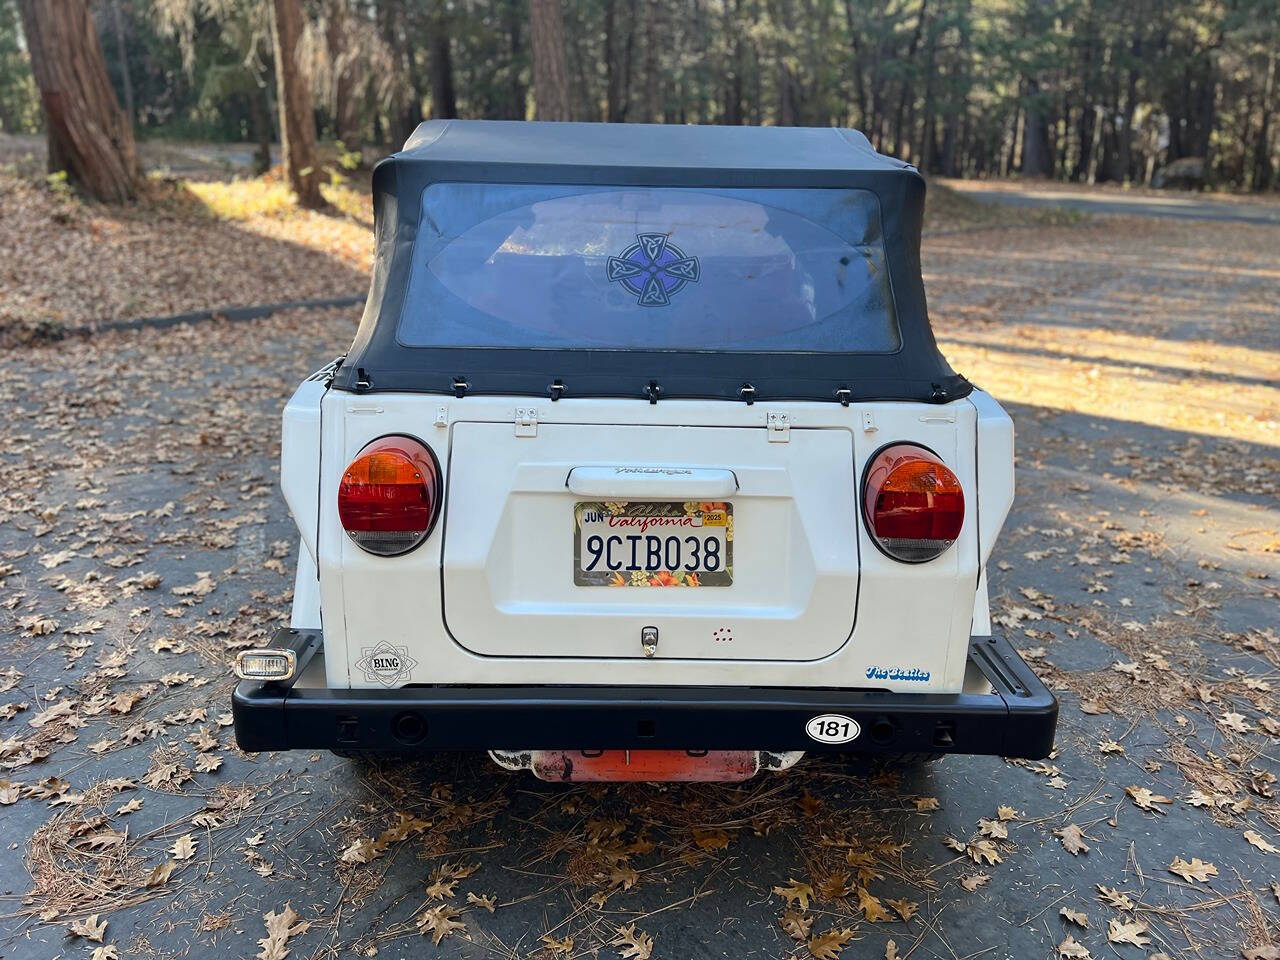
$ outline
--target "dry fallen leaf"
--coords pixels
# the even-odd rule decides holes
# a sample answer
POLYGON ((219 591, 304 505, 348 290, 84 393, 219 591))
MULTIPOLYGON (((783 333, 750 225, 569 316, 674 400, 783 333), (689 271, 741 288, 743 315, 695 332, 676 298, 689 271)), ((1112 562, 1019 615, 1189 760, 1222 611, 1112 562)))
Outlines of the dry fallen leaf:
POLYGON ((1189 863, 1180 857, 1176 857, 1168 867, 1169 871, 1183 877, 1186 881, 1196 881, 1207 882, 1210 878, 1218 875, 1218 870, 1214 864, 1204 862, 1194 856, 1189 863))
POLYGON ((1167 797, 1155 794, 1147 788, 1134 786, 1126 787, 1126 792, 1132 799, 1136 806, 1144 810, 1151 811, 1162 814, 1166 812, 1157 808, 1154 804, 1172 804, 1172 800, 1167 797))
POLYGON ((160 886, 167 882, 176 866, 175 861, 168 861, 158 865, 153 869, 146 882, 145 886, 150 889, 160 886))
POLYGON ((467 903, 474 905, 483 909, 490 913, 494 913, 497 903, 496 897, 491 895, 478 895, 472 892, 468 892, 466 899, 467 903))
POLYGON ((1272 844, 1255 831, 1248 830, 1243 833, 1244 839, 1256 848, 1267 853, 1280 853, 1280 849, 1272 844))
POLYGON ((857 892, 858 907, 863 910, 865 919, 870 922, 883 922, 893 920, 892 915, 882 905, 879 899, 871 894, 864 888, 859 888, 857 892))
POLYGON ((111 944, 98 947, 93 950, 91 956, 90 960, 120 960, 118 951, 115 945, 111 944))
POLYGON ((905 922, 910 921, 913 916, 918 912, 918 904, 914 902, 903 899, 890 899, 886 898, 884 902, 890 906, 901 918, 905 922))
POLYGON ((293 909, 290 903, 286 903, 281 913, 269 912, 264 915, 267 936, 257 942, 261 948, 256 960, 282 960, 289 955, 290 951, 287 945, 290 938, 303 933, 310 927, 309 922, 300 922, 301 918, 293 909))
POLYGON ((1099 898, 1108 905, 1121 910, 1130 911, 1134 910, 1134 904, 1127 894, 1121 891, 1098 884, 1099 898))
POLYGON ((624 890, 630 890, 638 882, 639 874, 635 869, 625 864, 619 864, 610 869, 610 886, 615 888, 620 887, 624 890))
POLYGON ((1147 928, 1146 924, 1139 920, 1123 921, 1118 918, 1113 918, 1109 921, 1107 939, 1113 943, 1125 943, 1140 947, 1144 947, 1150 944, 1150 938, 1145 935, 1147 928))
POLYGON ((998 820, 983 819, 979 819, 979 832, 984 836, 993 839, 1008 839, 1008 830, 1004 823, 998 820))
POLYGON ((975 874, 963 877, 960 881, 962 887, 969 892, 973 892, 983 886, 990 881, 991 877, 985 874, 975 874))
POLYGON ((892 938, 886 942, 885 960, 901 960, 896 943, 892 938))
POLYGON ((1069 933, 1062 942, 1056 947, 1057 955, 1060 960, 1091 960, 1091 954, 1087 948, 1075 940, 1069 933))
POLYGON ((1059 837, 1064 848, 1073 855, 1089 852, 1090 848, 1084 840, 1084 836, 1081 828, 1074 824, 1068 824, 1062 828, 1054 831, 1055 835, 1059 837))
POLYGON ((197 843, 192 834, 188 833, 183 835, 171 846, 169 851, 177 861, 185 861, 190 859, 195 856, 197 843))
POLYGON ((540 940, 547 952, 554 956, 566 956, 572 953, 574 941, 572 937, 566 937, 562 939, 557 939, 548 934, 544 934, 540 940))
POLYGON ((789 886, 774 886, 773 892, 783 897, 788 904, 793 903, 798 904, 801 911, 807 911, 809 904, 809 898, 815 894, 810 884, 797 882, 793 879, 789 879, 789 886))
POLYGON ((343 851, 339 858, 342 863, 366 864, 377 858, 380 854, 373 841, 367 838, 362 838, 355 841, 343 851))
POLYGON ((447 904, 442 904, 426 910, 418 922, 418 928, 421 933, 431 935, 434 944, 438 946, 443 939, 465 929, 465 923, 455 919, 462 914, 459 909, 447 904))
POLYGON ((829 930, 822 934, 812 937, 807 944, 810 953, 815 960, 837 960, 843 948, 853 937, 853 931, 846 928, 829 930))
POLYGON ((994 844, 990 840, 982 839, 967 844, 965 851, 970 858, 976 863, 990 865, 1002 862, 1002 858, 994 844))
POLYGON ((694 828, 692 832, 695 845, 704 850, 714 850, 727 849, 732 839, 727 832, 718 829, 702 830, 694 828))
POLYGON ((1225 712, 1218 717, 1216 722, 1222 727, 1238 733, 1246 733, 1250 731, 1251 727, 1247 720, 1242 714, 1235 712, 1225 712))
POLYGON ((807 939, 813 922, 813 918, 800 912, 787 910, 779 920, 779 924, 788 935, 799 942, 807 939))
POLYGON ((649 935, 635 930, 635 923, 620 926, 615 937, 609 944, 619 948, 619 955, 626 960, 648 960, 652 953, 654 941, 649 935))
POLYGON ((71 922, 68 927, 70 934, 80 937, 93 942, 102 943, 108 921, 99 921, 99 914, 94 914, 71 922))
POLYGON ((1087 916, 1084 912, 1065 907, 1060 908, 1060 916, 1065 919, 1083 928, 1088 928, 1088 923, 1087 916))

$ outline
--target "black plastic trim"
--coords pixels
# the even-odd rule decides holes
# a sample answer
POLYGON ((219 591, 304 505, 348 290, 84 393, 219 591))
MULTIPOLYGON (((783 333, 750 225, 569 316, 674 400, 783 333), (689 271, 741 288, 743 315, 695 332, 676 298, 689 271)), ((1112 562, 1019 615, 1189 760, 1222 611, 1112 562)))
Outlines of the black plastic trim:
MULTIPOLYGON (((995 689, 989 694, 918 694, 819 688, 581 686, 439 686, 374 689, 301 688, 293 684, 240 682, 233 695, 234 728, 239 748, 253 752, 293 749, 400 750, 571 749, 730 749, 801 750, 818 753, 933 752, 984 754, 1040 760, 1052 751, 1058 701, 1005 639, 975 637, 968 656, 995 689), (851 744, 829 745, 812 741, 804 731, 807 721, 826 712, 854 718, 866 732, 851 744), (411 741, 396 735, 410 726, 415 733, 411 741)), ((319 631, 283 630, 274 640, 299 650, 299 677, 322 642, 319 631)))

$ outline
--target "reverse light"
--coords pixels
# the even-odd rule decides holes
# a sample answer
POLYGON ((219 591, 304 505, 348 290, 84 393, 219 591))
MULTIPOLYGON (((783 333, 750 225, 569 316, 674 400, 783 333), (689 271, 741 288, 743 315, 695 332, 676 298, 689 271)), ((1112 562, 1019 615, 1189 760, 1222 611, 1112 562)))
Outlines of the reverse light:
POLYGON ((266 681, 284 681, 292 678, 296 669, 296 653, 291 649, 252 649, 242 651, 237 654, 234 663, 234 672, 239 679, 266 681))
POLYGON ((933 452, 914 444, 898 443, 883 448, 868 462, 863 481, 863 506, 864 518, 873 539, 881 551, 893 559, 907 563, 922 563, 936 558, 946 551, 959 536, 964 516, 964 494, 957 477, 933 452))
POLYGON ((369 443, 343 472, 338 491, 338 511, 341 524, 353 541, 367 552, 381 556, 396 556, 409 552, 426 539, 435 524, 440 509, 440 473, 438 463, 431 449, 420 441, 407 436, 386 436, 369 443))

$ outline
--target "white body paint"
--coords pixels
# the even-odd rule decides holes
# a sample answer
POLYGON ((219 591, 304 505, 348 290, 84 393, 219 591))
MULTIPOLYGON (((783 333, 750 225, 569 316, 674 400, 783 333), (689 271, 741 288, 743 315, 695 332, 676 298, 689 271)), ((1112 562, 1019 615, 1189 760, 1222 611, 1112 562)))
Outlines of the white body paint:
POLYGON ((324 630, 326 684, 336 688, 386 686, 356 666, 381 641, 404 650, 415 665, 398 683, 686 685, 871 688, 920 693, 959 692, 964 686, 969 637, 990 633, 984 568, 1013 498, 1013 423, 997 403, 983 392, 943 405, 903 402, 839 403, 755 403, 686 400, 564 399, 348 393, 327 390, 321 375, 304 382, 284 411, 282 490, 302 537, 292 623, 324 630), (734 584, 726 587, 586 587, 573 584, 573 508, 576 501, 609 499, 728 500, 734 508, 734 584), (387 434, 413 435, 431 446, 440 461, 446 492, 442 518, 427 541, 406 556, 385 559, 365 553, 349 539, 339 524, 335 500, 342 471, 369 441, 387 434), (862 520, 859 499, 863 466, 878 448, 900 440, 927 445, 958 475, 965 491, 966 514, 959 540, 937 560, 914 565, 895 562, 876 549, 862 520), (639 633, 645 625, 660 630, 655 655, 646 658, 639 633), (615 466, 644 468, 618 475, 615 466))

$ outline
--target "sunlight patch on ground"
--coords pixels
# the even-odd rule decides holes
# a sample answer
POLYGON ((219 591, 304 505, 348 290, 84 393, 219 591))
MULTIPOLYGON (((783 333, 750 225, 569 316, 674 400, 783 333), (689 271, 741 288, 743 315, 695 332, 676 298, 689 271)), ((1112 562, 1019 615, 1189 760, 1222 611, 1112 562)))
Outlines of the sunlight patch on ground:
MULTIPOLYGON (((1025 350, 1033 340, 1018 335, 1026 330, 1003 331, 1014 335, 1007 341, 987 333, 987 342, 967 343, 940 337, 940 347, 953 367, 1000 400, 1217 437, 1227 437, 1280 447, 1280 389, 1275 384, 1226 382, 1190 371, 1175 377, 1159 375, 1137 361, 1125 367, 1124 361, 1039 355, 1025 350)), ((1102 353, 1106 337, 1098 336, 1093 347, 1102 353)), ((1153 347, 1148 359, 1158 356, 1157 339, 1148 337, 1153 347)), ((1075 347, 1097 331, 1089 331, 1071 344, 1075 347)))

